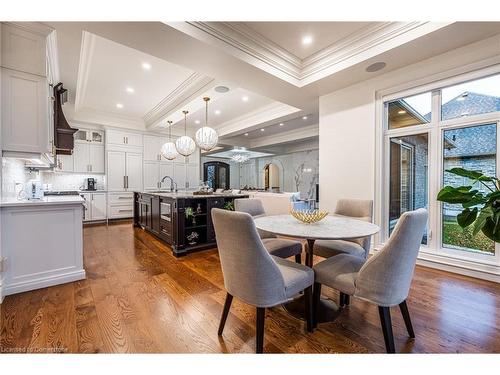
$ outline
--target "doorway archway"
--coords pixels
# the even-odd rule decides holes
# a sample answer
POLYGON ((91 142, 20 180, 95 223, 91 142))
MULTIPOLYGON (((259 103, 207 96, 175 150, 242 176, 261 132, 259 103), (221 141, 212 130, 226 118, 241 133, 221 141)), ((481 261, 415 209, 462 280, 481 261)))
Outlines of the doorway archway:
POLYGON ((264 186, 265 190, 280 191, 280 172, 279 168, 276 164, 272 163, 269 163, 265 165, 264 170, 264 186))

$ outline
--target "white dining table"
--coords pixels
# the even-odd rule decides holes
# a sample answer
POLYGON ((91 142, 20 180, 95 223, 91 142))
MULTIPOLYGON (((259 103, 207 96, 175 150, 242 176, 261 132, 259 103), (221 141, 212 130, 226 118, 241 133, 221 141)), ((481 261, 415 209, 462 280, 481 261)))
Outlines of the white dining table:
MULTIPOLYGON (((344 216, 336 215, 329 215, 322 220, 316 223, 307 224, 302 222, 290 215, 273 215, 255 218, 255 224, 258 229, 277 235, 301 239, 305 239, 307 243, 305 265, 309 267, 313 267, 314 244, 316 240, 347 240, 374 235, 380 230, 378 225, 368 222, 344 216)), ((334 320, 338 315, 340 309, 333 301, 322 299, 317 314, 318 322, 325 322, 334 320)), ((305 303, 302 297, 297 299, 284 305, 285 309, 293 315, 299 318, 303 317, 303 311, 305 307, 305 303)))

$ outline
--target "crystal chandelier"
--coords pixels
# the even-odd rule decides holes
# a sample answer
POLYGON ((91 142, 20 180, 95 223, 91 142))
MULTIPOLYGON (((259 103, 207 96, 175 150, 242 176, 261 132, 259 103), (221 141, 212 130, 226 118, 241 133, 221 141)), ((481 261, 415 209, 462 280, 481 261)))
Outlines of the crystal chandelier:
POLYGON ((188 111, 183 111, 184 117, 184 125, 185 135, 182 136, 177 139, 175 143, 176 149, 178 153, 184 156, 188 156, 194 153, 195 149, 196 149, 196 145, 194 141, 191 137, 187 136, 187 117, 188 111))
POLYGON ((233 151, 233 155, 231 156, 231 160, 238 163, 243 163, 249 160, 250 158, 248 154, 248 152, 245 148, 241 147, 242 148, 235 148, 233 151))
POLYGON ((178 154, 175 143, 173 141, 172 143, 171 134, 172 121, 167 121, 169 129, 168 141, 164 144, 162 146, 160 151, 162 156, 168 160, 172 160, 175 159, 178 154))
POLYGON ((208 126, 208 102, 210 99, 208 96, 203 98, 206 104, 206 118, 205 125, 196 132, 195 137, 197 145, 204 151, 209 151, 213 149, 217 145, 218 139, 218 135, 216 131, 212 128, 208 126))

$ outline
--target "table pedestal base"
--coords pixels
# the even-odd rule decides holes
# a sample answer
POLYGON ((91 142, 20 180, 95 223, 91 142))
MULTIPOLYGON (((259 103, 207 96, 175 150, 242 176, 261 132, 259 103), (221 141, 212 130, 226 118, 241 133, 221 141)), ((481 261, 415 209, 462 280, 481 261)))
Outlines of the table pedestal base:
MULTIPOLYGON (((322 298, 319 303, 318 310, 316 314, 316 318, 318 323, 332 322, 339 316, 342 309, 333 301, 329 299, 322 298)), ((291 315, 296 318, 301 320, 305 320, 305 299, 303 295, 300 296, 292 301, 282 305, 285 310, 291 315)))

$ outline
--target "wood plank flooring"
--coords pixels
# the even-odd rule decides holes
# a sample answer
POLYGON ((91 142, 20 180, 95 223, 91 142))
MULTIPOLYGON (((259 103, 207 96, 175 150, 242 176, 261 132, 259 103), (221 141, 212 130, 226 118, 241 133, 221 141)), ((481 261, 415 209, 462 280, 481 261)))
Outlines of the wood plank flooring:
MULTIPOLYGON (((140 229, 134 229, 129 222, 108 226, 93 226, 84 228, 84 257, 87 279, 81 281, 6 297, 1 307, 0 338, 0 353, 19 352, 122 353, 253 353, 255 345, 255 309, 235 299, 222 338, 217 337, 217 329, 225 295, 217 251, 213 250, 192 254, 182 258, 173 257, 168 247, 140 229)), ((500 353, 500 285, 421 267, 417 267, 408 303, 416 334, 416 340, 408 339, 398 308, 392 310, 394 332, 397 352, 436 353, 500 353)), ((322 324, 313 334, 305 333, 304 323, 291 317, 280 306, 267 311, 264 352, 274 353, 384 353, 385 349, 376 306, 351 298, 351 304, 335 322, 322 324)), ((337 300, 337 293, 324 288, 327 295, 337 300)))

